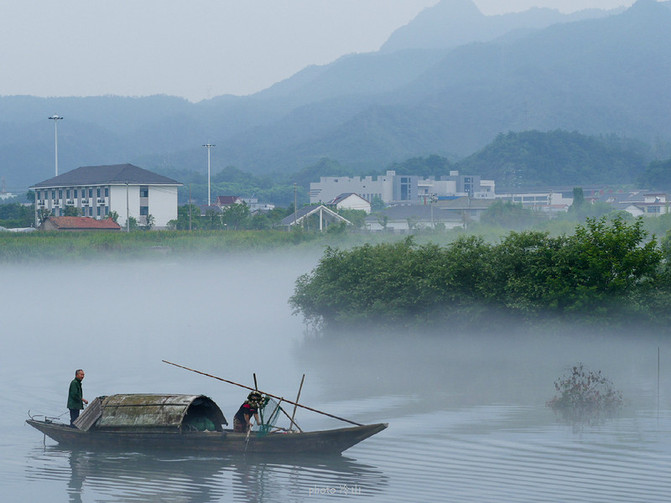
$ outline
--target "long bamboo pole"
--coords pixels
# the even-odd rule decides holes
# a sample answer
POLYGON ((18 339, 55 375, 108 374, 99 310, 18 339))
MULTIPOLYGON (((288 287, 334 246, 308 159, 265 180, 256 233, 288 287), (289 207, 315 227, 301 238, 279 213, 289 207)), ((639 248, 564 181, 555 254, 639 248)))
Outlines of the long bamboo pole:
MULTIPOLYGON (((257 390, 262 393, 278 400, 282 400, 288 403, 304 409, 308 410, 345 422, 358 426, 363 426, 363 424, 353 421, 331 414, 306 406, 260 390, 257 390)), ((249 390, 256 391, 254 388, 232 381, 184 366, 164 360, 161 362, 196 373, 249 390)))
MULTIPOLYGON (((296 400, 296 402, 299 402, 302 389, 304 383, 305 375, 306 374, 303 374, 299 388, 296 400)), ((295 416, 297 407, 295 404, 294 406, 291 418, 291 422, 293 423, 293 420, 295 416)), ((291 431, 291 427, 290 425, 290 429, 291 431)))

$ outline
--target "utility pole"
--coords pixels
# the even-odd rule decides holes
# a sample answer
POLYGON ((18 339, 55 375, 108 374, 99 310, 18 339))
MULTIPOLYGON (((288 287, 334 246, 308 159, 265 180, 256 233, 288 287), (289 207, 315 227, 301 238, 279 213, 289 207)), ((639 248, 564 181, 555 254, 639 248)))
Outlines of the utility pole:
POLYGON ((127 181, 126 183, 127 209, 126 230, 128 233, 130 229, 129 222, 130 218, 129 209, 129 184, 127 181))
POLYGON ((47 119, 54 120, 54 131, 55 153, 55 176, 58 176, 58 140, 57 125, 58 121, 63 119, 63 117, 58 115, 59 114, 55 114, 47 119))
POLYGON ((207 143, 207 144, 202 145, 202 146, 207 148, 208 156, 208 208, 211 204, 211 181, 210 183, 211 177, 211 163, 210 165, 211 158, 210 154, 211 148, 216 146, 217 145, 207 143))
POLYGON ((294 226, 295 227, 297 219, 297 185, 294 181, 294 226))
POLYGON ((192 229, 192 212, 191 193, 191 184, 189 184, 189 231, 193 230, 192 229))

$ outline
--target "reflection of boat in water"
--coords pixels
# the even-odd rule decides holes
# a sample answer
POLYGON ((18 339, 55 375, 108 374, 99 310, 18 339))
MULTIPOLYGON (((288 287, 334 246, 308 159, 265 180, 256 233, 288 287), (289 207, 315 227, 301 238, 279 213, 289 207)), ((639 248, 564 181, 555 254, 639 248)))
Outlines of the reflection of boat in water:
POLYGON ((387 424, 383 423, 309 432, 296 432, 279 429, 274 430, 262 428, 260 432, 237 433, 222 426, 228 424, 223 414, 214 401, 204 395, 176 395, 123 394, 96 398, 75 423, 75 427, 47 419, 27 419, 28 423, 63 446, 92 448, 116 447, 138 449, 165 449, 185 451, 190 453, 209 452, 221 454, 232 453, 275 453, 292 454, 305 453, 338 454, 386 428, 387 424))
POLYGON ((174 501, 200 503, 215 501, 265 502, 283 500, 303 501, 316 487, 334 489, 339 495, 348 490, 357 490, 362 494, 370 496, 382 493, 388 486, 388 478, 379 468, 339 455, 247 455, 235 454, 218 456, 204 455, 186 455, 172 451, 131 452, 108 448, 100 452, 81 449, 69 449, 56 445, 33 449, 29 456, 26 476, 29 482, 38 483, 45 480, 61 480, 66 483, 70 501, 81 501, 85 495, 87 500, 113 501, 174 501))

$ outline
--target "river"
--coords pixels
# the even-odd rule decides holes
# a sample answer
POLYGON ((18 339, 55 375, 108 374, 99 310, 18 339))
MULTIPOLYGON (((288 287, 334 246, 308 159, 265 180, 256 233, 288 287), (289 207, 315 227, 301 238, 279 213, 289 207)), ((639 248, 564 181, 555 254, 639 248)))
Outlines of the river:
MULTIPOLYGON (((317 257, 261 254, 246 257, 204 260, 162 258, 158 261, 0 264, 0 328, 2 335, 0 371, 4 413, 0 417, 0 482, 2 501, 97 502, 354 501, 547 502, 668 502, 671 491, 671 345, 665 335, 596 334, 569 328, 520 333, 471 334, 446 327, 442 335, 345 334, 326 340, 305 333, 300 319, 293 316, 287 302, 297 276, 314 266, 317 257), (104 452, 64 449, 24 423, 29 414, 67 417, 66 392, 76 368, 85 368, 84 393, 88 398, 116 393, 184 393, 209 395, 220 405, 229 421, 246 394, 244 390, 161 363, 166 359, 251 386, 256 372, 261 390, 294 398, 303 373, 307 374, 300 402, 358 422, 388 422, 390 428, 335 457, 221 457, 149 452, 104 452), (622 392, 626 403, 618 416, 590 425, 565 424, 545 404, 554 394, 553 382, 577 362, 604 372, 622 392), (658 384, 658 349, 661 364, 658 384)), ((337 428, 341 422, 299 409, 296 419, 303 429, 337 428)))

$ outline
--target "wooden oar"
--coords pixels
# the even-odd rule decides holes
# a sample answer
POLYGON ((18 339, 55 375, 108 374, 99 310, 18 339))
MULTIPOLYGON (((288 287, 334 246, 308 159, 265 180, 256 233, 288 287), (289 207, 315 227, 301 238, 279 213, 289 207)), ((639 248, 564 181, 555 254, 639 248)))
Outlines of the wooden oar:
MULTIPOLYGON (((255 389, 251 387, 238 383, 216 376, 168 361, 162 359, 162 362, 190 371, 224 382, 243 388, 253 391, 255 391, 255 389)), ((358 426, 363 426, 363 424, 340 417, 298 403, 283 399, 285 402, 302 408, 308 410, 345 422, 358 426)), ((281 397, 265 392, 258 390, 262 393, 278 400, 282 399, 281 397)))

